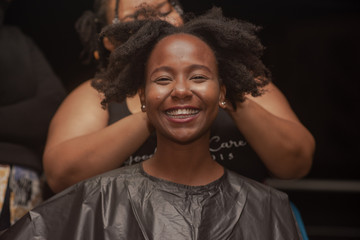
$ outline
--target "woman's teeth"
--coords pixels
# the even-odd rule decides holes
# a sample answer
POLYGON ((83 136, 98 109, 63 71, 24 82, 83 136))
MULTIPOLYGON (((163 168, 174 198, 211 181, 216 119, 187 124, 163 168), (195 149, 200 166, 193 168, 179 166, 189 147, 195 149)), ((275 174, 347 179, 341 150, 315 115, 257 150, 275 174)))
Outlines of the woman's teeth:
POLYGON ((194 115, 195 115, 200 111, 197 109, 172 109, 174 110, 170 110, 166 111, 166 114, 171 117, 176 118, 185 118, 194 115))

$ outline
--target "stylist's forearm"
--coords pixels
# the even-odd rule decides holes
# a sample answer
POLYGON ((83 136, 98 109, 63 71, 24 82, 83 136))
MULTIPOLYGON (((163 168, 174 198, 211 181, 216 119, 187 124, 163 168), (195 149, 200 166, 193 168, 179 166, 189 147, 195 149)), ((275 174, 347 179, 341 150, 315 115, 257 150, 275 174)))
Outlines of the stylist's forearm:
POLYGON ((300 178, 307 174, 311 166, 315 143, 313 138, 309 131, 299 122, 288 120, 278 117, 267 111, 258 104, 251 100, 247 100, 243 103, 238 103, 236 112, 231 111, 230 114, 240 131, 242 132, 249 143, 259 156, 272 174, 276 177, 288 179, 291 178, 300 178))
POLYGON ((124 118, 109 126, 98 131, 85 135, 79 136, 60 143, 47 149, 44 154, 44 166, 47 180, 53 191, 58 192, 71 185, 85 179, 110 170, 117 168, 133 153, 143 144, 150 134, 147 118, 144 113, 137 113, 124 118))

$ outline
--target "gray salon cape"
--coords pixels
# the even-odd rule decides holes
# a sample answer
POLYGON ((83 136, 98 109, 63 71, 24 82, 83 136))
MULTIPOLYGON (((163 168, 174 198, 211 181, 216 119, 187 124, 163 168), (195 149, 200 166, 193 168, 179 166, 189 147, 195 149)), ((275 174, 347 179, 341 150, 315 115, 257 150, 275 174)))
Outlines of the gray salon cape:
POLYGON ((27 239, 49 239, 53 240, 76 239, 93 240, 128 239, 132 240, 145 239, 172 239, 177 240, 188 239, 212 240, 237 239, 282 239, 286 240, 301 239, 299 232, 290 207, 288 199, 286 194, 227 170, 221 178, 205 186, 187 186, 170 182, 152 177, 145 173, 140 163, 128 167, 120 168, 79 183, 54 196, 31 211, 1 235, 0 239, 4 240, 27 239))

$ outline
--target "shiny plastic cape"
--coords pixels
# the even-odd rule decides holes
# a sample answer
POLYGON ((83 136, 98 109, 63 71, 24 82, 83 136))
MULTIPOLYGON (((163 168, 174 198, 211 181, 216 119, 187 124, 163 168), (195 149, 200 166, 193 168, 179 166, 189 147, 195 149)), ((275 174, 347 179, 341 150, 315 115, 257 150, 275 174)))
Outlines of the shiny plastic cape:
POLYGON ((56 195, 31 211, 0 236, 2 240, 31 239, 45 239, 58 240, 81 239, 92 240, 129 239, 133 240, 144 239, 174 239, 178 240, 185 239, 217 240, 230 239, 277 239, 292 240, 301 238, 288 201, 286 194, 269 187, 248 179, 228 170, 221 178, 205 186, 187 186, 170 182, 153 177, 144 172, 140 163, 129 167, 124 167, 90 179, 75 185, 56 195))

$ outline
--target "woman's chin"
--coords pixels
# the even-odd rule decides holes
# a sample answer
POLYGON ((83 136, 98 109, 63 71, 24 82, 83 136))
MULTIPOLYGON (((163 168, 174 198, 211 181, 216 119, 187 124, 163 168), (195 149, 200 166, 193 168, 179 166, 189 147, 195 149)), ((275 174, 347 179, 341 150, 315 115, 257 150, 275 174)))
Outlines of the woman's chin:
POLYGON ((204 136, 204 134, 199 132, 198 130, 194 131, 192 131, 188 129, 179 129, 175 131, 170 132, 172 133, 167 134, 166 138, 171 141, 175 143, 182 144, 187 144, 198 141, 201 138, 206 138, 208 142, 209 137, 208 139, 207 135, 204 136))

